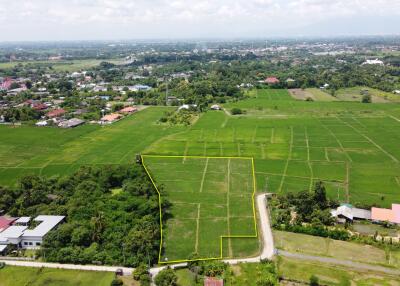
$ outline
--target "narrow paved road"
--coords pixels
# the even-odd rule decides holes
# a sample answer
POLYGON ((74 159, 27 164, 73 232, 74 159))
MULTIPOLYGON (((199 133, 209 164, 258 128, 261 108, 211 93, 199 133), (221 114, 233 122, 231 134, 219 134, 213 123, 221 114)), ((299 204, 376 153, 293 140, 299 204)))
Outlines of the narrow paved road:
POLYGON ((229 264, 248 263, 252 263, 259 262, 265 259, 272 259, 275 251, 273 238, 272 231, 270 223, 270 217, 268 212, 267 203, 267 194, 259 194, 256 200, 258 212, 259 212, 259 216, 260 222, 259 227, 261 231, 260 233, 262 241, 262 250, 260 255, 256 257, 239 259, 227 259, 223 261, 229 264))
POLYGON ((400 270, 398 269, 385 267, 377 265, 367 264, 346 260, 337 259, 335 258, 316 256, 298 253, 293 253, 285 251, 277 250, 278 255, 283 256, 289 258, 294 258, 294 259, 318 262, 331 264, 340 265, 355 269, 367 270, 389 274, 394 275, 400 275, 400 270))

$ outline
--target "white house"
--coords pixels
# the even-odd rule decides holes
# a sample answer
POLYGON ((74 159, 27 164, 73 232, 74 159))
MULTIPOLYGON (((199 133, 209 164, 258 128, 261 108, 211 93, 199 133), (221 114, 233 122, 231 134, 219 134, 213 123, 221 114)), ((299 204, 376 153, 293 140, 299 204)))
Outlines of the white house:
POLYGON ((211 109, 214 110, 221 110, 221 107, 219 105, 215 104, 211 106, 211 109))
POLYGON ((326 83, 324 85, 319 88, 321 89, 325 89, 329 88, 330 85, 326 83))
POLYGON ((47 126, 48 125, 47 121, 37 121, 39 122, 35 123, 35 125, 40 127, 47 126))
POLYGON ((188 105, 190 104, 185 104, 181 106, 178 108, 178 111, 184 110, 188 110, 192 107, 193 108, 197 108, 197 105, 196 104, 188 105))
POLYGON ((55 228, 59 224, 64 220, 65 216, 55 216, 41 215, 32 220, 36 223, 38 223, 37 226, 30 230, 28 225, 30 221, 30 217, 22 217, 17 220, 9 227, 0 233, 0 249, 5 250, 8 245, 12 244, 24 249, 36 249, 40 247, 46 234, 55 228))
POLYGON ((379 65, 383 66, 384 64, 384 62, 380 60, 376 59, 374 60, 367 60, 361 64, 364 65, 379 65))
POLYGON ((341 204, 337 209, 331 210, 330 214, 331 213, 332 217, 336 218, 337 221, 343 223, 347 221, 360 220, 371 220, 371 211, 362 209, 356 208, 349 204, 341 204))

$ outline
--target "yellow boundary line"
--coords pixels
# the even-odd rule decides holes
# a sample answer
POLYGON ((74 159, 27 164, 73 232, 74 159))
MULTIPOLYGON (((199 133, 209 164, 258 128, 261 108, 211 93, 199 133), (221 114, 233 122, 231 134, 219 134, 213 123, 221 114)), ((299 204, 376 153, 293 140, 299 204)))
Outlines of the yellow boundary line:
POLYGON ((223 254, 223 240, 233 238, 258 238, 258 232, 257 223, 255 202, 256 186, 256 182, 254 162, 254 158, 250 157, 218 157, 196 156, 169 156, 147 155, 141 155, 142 164, 154 187, 158 194, 159 200, 160 227, 160 235, 161 233, 160 241, 160 245, 158 259, 158 264, 163 264, 180 263, 198 261, 217 260, 224 259, 223 254), (161 194, 152 177, 145 164, 145 157, 152 158, 181 158, 216 159, 236 159, 251 160, 252 169, 253 185, 252 201, 253 209, 253 214, 255 235, 224 235, 220 236, 220 257, 202 258, 190 260, 191 259, 181 260, 177 260, 165 262, 166 261, 161 261, 161 257, 163 242, 163 230, 162 215, 161 198, 161 194))

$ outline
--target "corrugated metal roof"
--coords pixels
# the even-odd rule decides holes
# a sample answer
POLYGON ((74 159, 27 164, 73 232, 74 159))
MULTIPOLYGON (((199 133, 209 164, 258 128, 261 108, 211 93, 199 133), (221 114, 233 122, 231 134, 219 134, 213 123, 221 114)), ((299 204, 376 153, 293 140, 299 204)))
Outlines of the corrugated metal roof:
POLYGON ((27 230, 24 232, 22 237, 42 237, 44 236, 62 221, 65 217, 63 216, 51 216, 41 215, 34 219, 34 221, 41 222, 37 227, 32 230, 27 230))
POLYGON ((30 217, 21 217, 14 222, 16 223, 29 223, 31 219, 30 217))
POLYGON ((391 209, 387 209, 377 208, 373 207, 371 211, 371 216, 372 220, 379 221, 383 221, 394 222, 394 213, 391 209))
POLYGON ((392 207, 392 209, 394 213, 394 221, 399 224, 400 224, 400 204, 393 204, 392 207))
POLYGON ((13 239, 21 237, 23 233, 27 228, 26 226, 11 226, 5 230, 1 233, 0 234, 0 241, 5 239, 9 239, 9 238, 13 239))

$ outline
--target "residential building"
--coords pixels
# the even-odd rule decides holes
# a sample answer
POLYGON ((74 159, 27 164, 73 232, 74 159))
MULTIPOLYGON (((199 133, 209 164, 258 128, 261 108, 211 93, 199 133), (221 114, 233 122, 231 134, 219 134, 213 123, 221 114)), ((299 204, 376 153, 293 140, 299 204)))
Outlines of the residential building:
POLYGON ((77 118, 73 118, 59 123, 58 126, 62 128, 71 128, 79 126, 85 123, 85 121, 77 118))
POLYGON ((63 109, 56 109, 54 110, 53 110, 47 113, 46 116, 49 118, 54 118, 62 116, 67 112, 63 109))
POLYGON ((383 66, 384 64, 384 62, 380 60, 376 59, 372 60, 367 60, 361 64, 364 65, 379 65, 383 66))
POLYGON ((122 116, 121 114, 113 113, 111 114, 109 114, 102 117, 100 121, 101 124, 110 124, 120 119, 122 116))
POLYGON ((371 210, 371 219, 376 222, 386 222, 394 224, 400 224, 400 204, 392 204, 392 208, 390 209, 386 209, 373 207, 371 210))
POLYGON ((370 220, 371 218, 371 211, 363 209, 356 208, 354 207, 350 204, 342 204, 335 210, 331 210, 331 215, 336 218, 338 222, 345 223, 343 222, 349 221, 351 222, 355 220, 370 220))
POLYGON ((268 77, 265 79, 265 83, 269 84, 270 85, 279 84, 280 82, 278 78, 274 77, 268 77))
POLYGON ((44 120, 43 121, 39 121, 34 124, 39 127, 43 127, 48 125, 48 122, 44 120))
POLYGON ((330 85, 326 83, 324 85, 319 88, 321 89, 328 89, 330 85))
POLYGON ((12 224, 15 220, 15 218, 8 217, 2 216, 0 218, 0 233, 5 230, 10 226, 12 225, 12 224))
POLYGON ((197 108, 197 105, 193 104, 194 105, 185 104, 181 106, 178 108, 178 111, 180 111, 184 109, 185 110, 189 110, 191 108, 197 108))
POLYGON ((7 79, 6 77, 0 85, 0 90, 8 90, 10 89, 13 82, 13 80, 9 77, 7 77, 7 79))
POLYGON ((138 111, 139 110, 135 107, 129 106, 130 107, 126 107, 120 110, 119 112, 123 114, 131 114, 138 111))
POLYGON ((20 248, 27 249, 35 249, 40 248, 44 238, 47 234, 63 221, 65 217, 63 216, 56 216, 42 215, 37 217, 32 221, 37 225, 32 229, 29 228, 29 224, 31 220, 30 217, 22 217, 16 220, 14 220, 12 225, 10 225, 4 230, 0 232, 0 252, 4 252, 9 244, 14 245, 20 248))
POLYGON ((211 109, 214 110, 221 110, 221 107, 219 105, 215 104, 211 106, 211 109))

